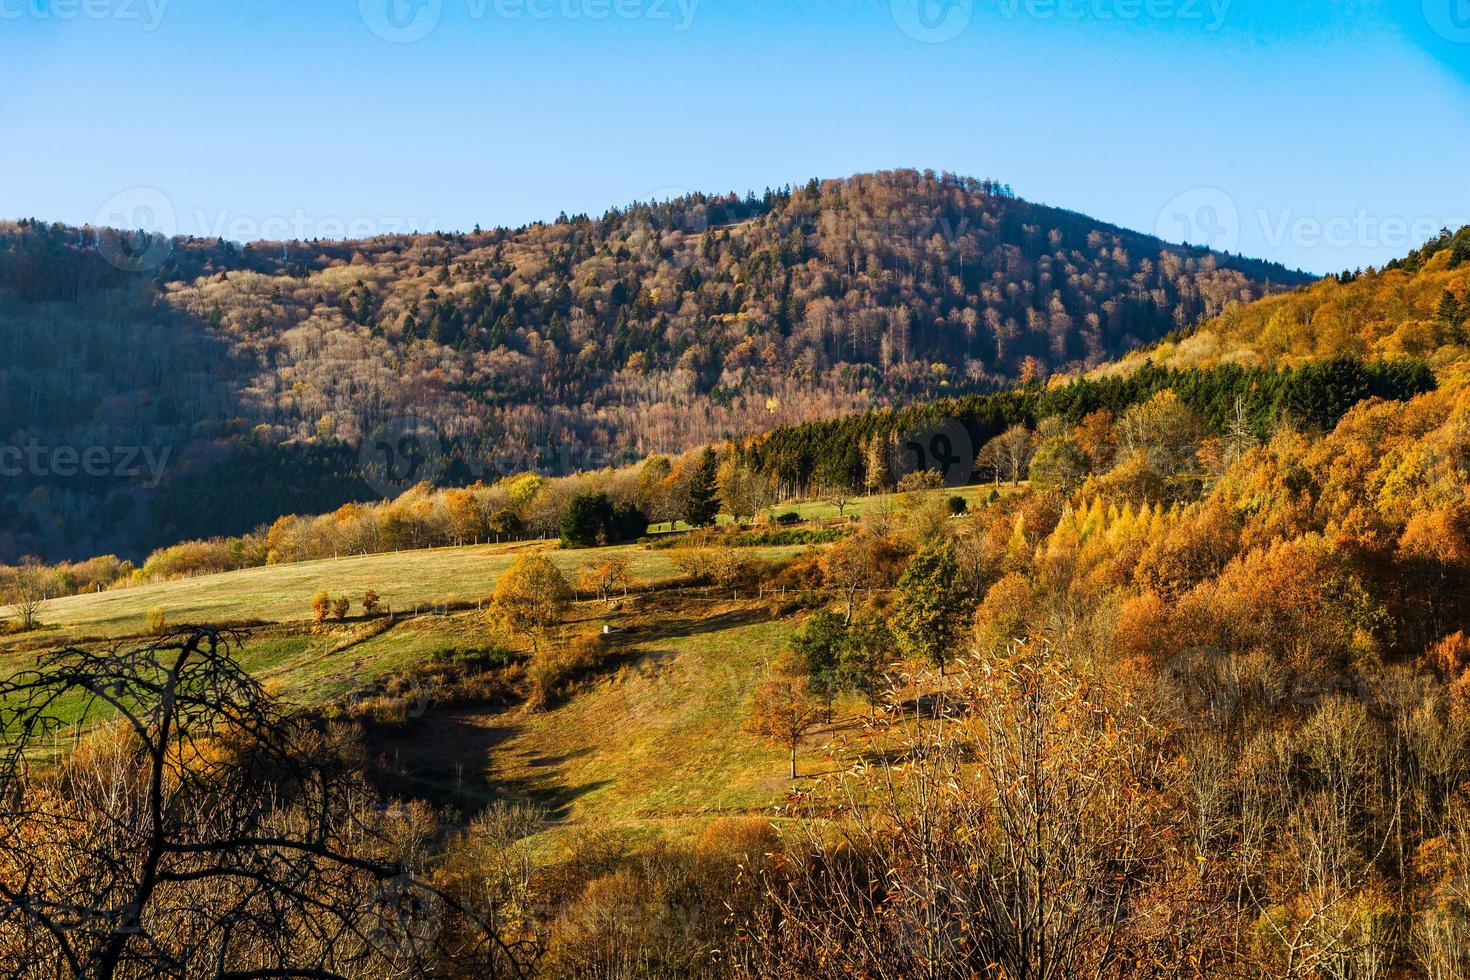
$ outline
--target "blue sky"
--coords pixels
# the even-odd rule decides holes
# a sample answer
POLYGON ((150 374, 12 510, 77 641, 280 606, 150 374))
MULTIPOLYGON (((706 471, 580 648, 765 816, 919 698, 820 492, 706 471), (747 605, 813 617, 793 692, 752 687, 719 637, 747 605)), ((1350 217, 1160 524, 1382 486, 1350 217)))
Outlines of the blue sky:
POLYGON ((270 238, 515 224, 690 190, 745 190, 882 168, 923 167, 1008 180, 1023 197, 1078 210, 1129 227, 1257 255, 1321 273, 1388 260, 1443 224, 1470 220, 1470 0, 856 0, 852 2, 692 0, 0 0, 0 215, 81 223, 111 218, 183 233, 270 238))

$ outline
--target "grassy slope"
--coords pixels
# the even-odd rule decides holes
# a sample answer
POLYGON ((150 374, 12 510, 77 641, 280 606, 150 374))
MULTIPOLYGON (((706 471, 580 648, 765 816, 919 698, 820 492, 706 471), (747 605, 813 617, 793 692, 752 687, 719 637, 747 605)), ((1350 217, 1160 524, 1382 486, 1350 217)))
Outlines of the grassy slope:
MULTIPOLYGON (((251 621, 288 622, 309 617, 311 597, 319 588, 357 600, 368 588, 378 591, 384 604, 399 612, 440 603, 474 602, 489 594, 501 572, 522 552, 544 546, 521 544, 472 547, 375 555, 258 568, 58 600, 48 605, 42 618, 47 625, 95 636, 129 635, 143 629, 149 608, 164 607, 171 623, 251 621)), ((653 583, 671 580, 676 574, 665 551, 624 548, 550 553, 554 562, 572 579, 614 550, 625 551, 633 561, 633 574, 641 581, 653 583)))
MULTIPOLYGON (((799 623, 772 617, 767 606, 656 592, 613 612, 594 602, 581 603, 573 617, 575 633, 599 632, 605 621, 617 626, 617 655, 611 667, 543 714, 463 705, 439 706, 373 750, 402 763, 405 790, 472 809, 498 797, 532 799, 546 806, 557 822, 545 840, 552 845, 571 828, 593 826, 626 830, 637 839, 658 835, 694 836, 715 815, 759 812, 779 802, 790 787, 784 752, 741 732, 754 690, 799 623)), ((171 624, 254 622, 239 653, 242 664, 290 703, 307 706, 364 689, 389 672, 424 662, 441 650, 482 646, 493 640, 475 609, 431 615, 430 604, 474 602, 491 592, 499 575, 521 551, 551 547, 542 543, 487 546, 369 556, 248 570, 55 601, 43 613, 43 643, 138 637, 151 607, 163 607, 171 624), (307 629, 311 595, 319 589, 357 598, 370 587, 400 614, 419 605, 423 613, 391 622, 350 620, 321 632, 307 629)), ((615 549, 631 557, 636 579, 653 585, 677 578, 668 551, 626 547, 548 554, 571 578, 615 549)), ((38 636, 0 640, 0 672, 30 663, 38 636)), ((817 732, 800 753, 804 775, 826 769, 826 732, 817 732)), ((809 520, 836 517, 836 508, 823 501, 785 507, 809 520)), ((804 547, 751 549, 766 560, 790 558, 804 547)), ((848 515, 878 507, 877 498, 852 502, 848 515)), ((977 486, 959 492, 973 503, 991 489, 977 486)))
MULTIPOLYGON (((772 619, 764 605, 653 595, 615 614, 596 602, 578 604, 572 630, 595 633, 609 620, 619 628, 617 658, 611 668, 548 712, 500 711, 468 705, 436 707, 382 749, 404 763, 405 790, 472 809, 495 797, 530 799, 545 805, 556 820, 548 845, 579 826, 619 827, 642 839, 655 834, 697 835, 704 821, 715 814, 756 812, 779 802, 786 789, 784 755, 740 731, 754 689, 795 624, 772 619)), ((437 601, 474 600, 491 592, 496 578, 520 550, 543 544, 452 549, 365 557, 257 569, 56 601, 45 610, 46 641, 58 644, 85 637, 127 637, 142 631, 149 607, 165 607, 171 622, 265 621, 275 624, 249 630, 239 653, 242 664, 290 703, 308 705, 362 690, 387 673, 425 661, 442 649, 482 646, 493 639, 475 610, 386 620, 350 621, 317 633, 304 628, 311 594, 320 588, 355 596, 373 587, 397 610, 437 601)), ((668 582, 676 576, 667 552, 629 547, 636 577, 645 582, 668 582)), ((550 554, 569 576, 604 557, 609 548, 550 554)), ((29 664, 36 637, 27 637, 31 645, 16 651, 19 637, 0 642, 0 671, 29 664)), ((802 548, 752 549, 767 560, 795 555, 802 548)), ((78 702, 58 706, 69 717, 81 710, 78 702)), ((804 755, 815 765, 820 736, 804 755)))
MULTIPOLYGON (((694 836, 714 816, 757 813, 780 801, 788 788, 785 753, 741 732, 751 698, 774 652, 783 648, 797 623, 773 619, 763 607, 722 602, 651 617, 639 617, 613 668, 543 714, 454 706, 431 710, 422 721, 380 747, 383 754, 404 768, 407 783, 430 797, 452 800, 470 809, 501 796, 536 801, 557 821, 544 840, 553 844, 571 828, 590 827, 624 830, 637 839, 655 835, 694 836)), ((827 768, 819 732, 801 753, 805 773, 827 768)))

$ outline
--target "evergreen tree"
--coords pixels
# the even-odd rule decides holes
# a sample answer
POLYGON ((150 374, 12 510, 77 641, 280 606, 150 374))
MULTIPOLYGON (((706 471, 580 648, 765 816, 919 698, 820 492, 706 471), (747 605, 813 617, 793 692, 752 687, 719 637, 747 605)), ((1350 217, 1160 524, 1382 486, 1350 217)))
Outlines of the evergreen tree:
POLYGON ((578 495, 572 500, 560 525, 561 544, 565 548, 583 548, 617 544, 642 537, 647 531, 649 522, 643 511, 633 505, 615 506, 605 492, 578 495))
POLYGON ((973 602, 965 587, 950 542, 935 542, 927 546, 915 556, 899 581, 897 598, 890 621, 900 650, 908 657, 927 660, 943 670, 973 612, 973 602))
POLYGON ((713 525, 720 508, 717 482, 718 458, 713 448, 706 448, 689 484, 684 509, 684 520, 692 527, 707 527, 713 525))
POLYGON ((608 527, 613 523, 613 505, 605 493, 579 495, 572 500, 560 525, 561 544, 565 548, 587 548, 609 543, 608 527))
POLYGON ((809 676, 811 691, 825 703, 828 723, 832 722, 833 702, 843 685, 842 665, 848 640, 847 629, 843 617, 829 610, 821 610, 813 616, 803 628, 792 639, 792 651, 799 657, 809 676))

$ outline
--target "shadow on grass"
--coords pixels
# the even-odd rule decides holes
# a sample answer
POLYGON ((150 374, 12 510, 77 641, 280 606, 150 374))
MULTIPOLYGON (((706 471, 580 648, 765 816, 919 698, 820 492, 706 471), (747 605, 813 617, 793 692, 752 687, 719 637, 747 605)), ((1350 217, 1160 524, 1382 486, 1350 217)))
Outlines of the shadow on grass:
POLYGON ((657 618, 610 637, 620 645, 631 645, 712 634, 770 621, 771 617, 769 611, 763 608, 754 607, 729 611, 701 619, 679 617, 657 618))
POLYGON ((506 779, 494 779, 489 772, 495 753, 520 732, 520 726, 498 718, 495 724, 479 724, 473 709, 446 707, 430 712, 401 729, 377 730, 367 738, 373 764, 369 774, 380 790, 391 796, 423 800, 436 805, 453 807, 469 820, 498 801, 533 803, 545 809, 550 820, 561 820, 569 816, 570 807, 579 797, 610 784, 606 779, 572 786, 559 779, 562 766, 592 749, 532 758, 526 765, 537 771, 532 775, 506 779))
MULTIPOLYGON (((566 820, 577 799, 612 784, 611 778, 571 784, 566 771, 569 764, 594 751, 590 748, 527 757, 509 752, 508 745, 526 729, 515 712, 502 707, 483 708, 461 703, 440 705, 399 728, 374 727, 367 735, 368 756, 373 760, 372 778, 385 793, 455 808, 468 820, 499 800, 534 803, 544 808, 552 821, 566 820), (515 775, 497 775, 513 766, 515 775)), ((743 608, 701 617, 698 612, 682 605, 664 610, 606 636, 608 655, 600 666, 584 676, 583 681, 606 676, 618 669, 677 656, 668 641, 719 633, 769 621, 770 613, 762 607, 743 608)))

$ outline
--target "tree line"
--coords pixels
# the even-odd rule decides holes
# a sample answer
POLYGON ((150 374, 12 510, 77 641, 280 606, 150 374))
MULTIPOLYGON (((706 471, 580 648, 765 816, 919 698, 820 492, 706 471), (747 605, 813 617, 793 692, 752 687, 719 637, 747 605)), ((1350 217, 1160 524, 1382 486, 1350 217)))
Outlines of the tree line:
POLYGON ((1017 425, 1032 429, 1052 417, 1073 426, 1099 410, 1117 415, 1165 390, 1173 392, 1210 431, 1218 434, 1242 420, 1256 437, 1264 437, 1283 419, 1320 431, 1330 430, 1349 409, 1368 398, 1403 401, 1435 387, 1434 375, 1426 363, 1412 359, 1366 362, 1349 357, 1284 369, 1227 365, 1206 369, 1174 369, 1147 364, 1125 375, 1077 379, 1061 385, 1034 385, 994 395, 979 395, 784 427, 741 443, 740 453, 749 465, 780 485, 793 498, 834 482, 854 489, 892 484, 892 474, 884 474, 894 443, 906 434, 952 418, 964 426, 972 447, 979 449, 1017 425))

